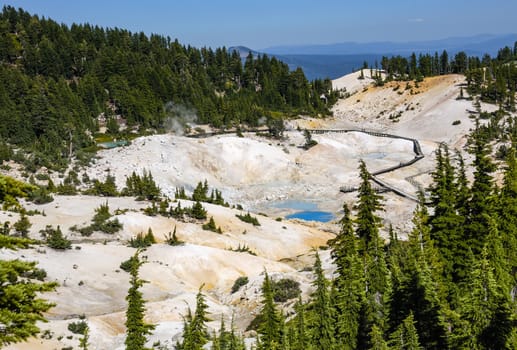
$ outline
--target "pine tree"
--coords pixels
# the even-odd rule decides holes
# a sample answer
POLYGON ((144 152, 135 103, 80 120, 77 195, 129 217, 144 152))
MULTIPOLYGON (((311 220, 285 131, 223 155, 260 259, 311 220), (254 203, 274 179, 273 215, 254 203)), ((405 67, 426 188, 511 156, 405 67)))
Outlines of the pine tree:
POLYGON ((180 349, 185 350, 201 350, 208 341, 208 335, 206 323, 208 321, 206 308, 208 308, 202 290, 203 286, 201 286, 196 297, 196 309, 193 317, 190 310, 189 311, 184 328, 183 337, 183 342, 181 345, 180 349))
POLYGON ((515 330, 514 312, 508 302, 507 297, 501 294, 500 289, 494 277, 494 270, 488 258, 488 250, 485 246, 481 252, 480 259, 475 262, 469 275, 467 287, 464 292, 463 300, 461 304, 460 311, 463 323, 463 327, 457 330, 455 339, 457 347, 463 349, 505 349, 511 335, 515 330))
POLYGON ((335 342, 334 317, 330 303, 330 298, 328 288, 328 282, 324 275, 319 255, 317 252, 314 266, 315 280, 312 284, 316 289, 312 296, 313 300, 311 306, 312 315, 311 330, 312 342, 317 349, 326 350, 330 350, 335 349, 336 345, 335 342))
POLYGON ((258 329, 260 344, 257 348, 259 350, 280 349, 282 336, 281 332, 283 321, 282 315, 280 313, 277 309, 274 302, 274 297, 270 279, 266 271, 262 288, 263 302, 263 307, 259 315, 262 321, 258 329))
POLYGON ((397 350, 418 350, 422 349, 419 342, 417 331, 415 327, 415 322, 413 318, 413 314, 411 312, 408 317, 403 321, 394 333, 390 337, 390 349, 397 350))
POLYGON ((88 346, 91 345, 88 343, 89 339, 89 327, 87 326, 84 331, 83 335, 80 339, 79 344, 79 348, 82 350, 88 350, 88 346))
POLYGON ((501 237, 501 242, 503 250, 503 255, 506 260, 505 265, 509 267, 509 272, 511 275, 510 290, 513 295, 517 295, 517 163, 515 155, 515 145, 512 144, 506 159, 506 168, 504 174, 504 181, 498 197, 498 226, 501 237))
POLYGON ((368 171, 365 163, 361 159, 359 167, 361 182, 358 192, 358 202, 355 208, 357 210, 356 229, 356 234, 361 240, 360 251, 364 252, 370 245, 374 237, 378 236, 379 228, 381 220, 375 213, 377 211, 382 209, 381 202, 380 203, 382 197, 375 193, 369 181, 371 176, 368 171))
POLYGON ((305 307, 302 302, 301 296, 300 295, 295 307, 296 314, 294 323, 295 331, 295 339, 291 344, 292 350, 303 350, 309 348, 310 340, 308 336, 308 332, 306 327, 305 312, 305 307))
POLYGON ((359 323, 359 314, 365 295, 363 269, 358 252, 358 240, 353 232, 352 221, 350 217, 350 212, 346 204, 343 206, 344 212, 344 216, 340 221, 341 229, 337 236, 328 243, 331 248, 331 255, 336 266, 336 277, 333 282, 332 295, 332 305, 335 310, 336 319, 335 330, 336 335, 335 337, 339 348, 348 349, 355 349, 357 345, 357 339, 359 323))
POLYGON ((372 350, 389 350, 389 348, 385 340, 384 340, 382 331, 377 325, 373 325, 373 326, 370 333, 369 332, 369 336, 371 340, 371 346, 367 349, 372 350))
MULTIPOLYGON (((457 201, 457 187, 454 174, 454 168, 451 163, 449 153, 447 146, 442 144, 436 151, 436 168, 432 175, 433 177, 433 184, 430 189, 432 205, 434 210, 433 214, 429 219, 431 227, 431 236, 441 256, 444 266, 444 273, 448 281, 455 282, 462 279, 465 275, 468 268, 468 262, 466 258, 468 255, 468 246, 465 237, 463 226, 465 220, 464 216, 459 215, 457 201)), ((466 202, 461 204, 465 206, 466 202)))
POLYGON ((147 340, 146 336, 149 335, 155 326, 144 322, 145 304, 142 293, 139 289, 146 282, 139 278, 139 269, 142 264, 139 258, 140 251, 137 251, 133 256, 130 271, 130 286, 126 299, 128 303, 128 307, 126 311, 126 341, 125 339, 126 350, 145 350, 145 344, 147 340))
POLYGON ((427 218, 427 212, 424 206, 418 205, 413 219, 414 227, 408 238, 408 253, 406 257, 391 267, 393 287, 390 299, 389 328, 391 333, 395 333, 399 327, 410 314, 415 321, 415 326, 422 346, 427 349, 442 349, 447 347, 447 334, 444 320, 446 299, 447 295, 445 287, 441 282, 442 274, 441 262, 429 234, 429 230, 426 224, 427 218))
POLYGON ((490 152, 488 144, 478 125, 472 136, 472 145, 470 151, 475 155, 474 164, 474 179, 471 190, 471 197, 468 203, 467 240, 475 256, 479 256, 488 235, 489 229, 488 217, 494 208, 493 187, 491 173, 495 170, 494 166, 489 157, 490 152))
MULTIPOLYGON (((28 262, 17 260, 0 260, 0 283, 1 287, 0 298, 0 345, 4 346, 9 344, 21 342, 39 333, 39 328, 36 322, 47 322, 43 314, 55 305, 39 297, 41 293, 52 291, 57 287, 57 283, 51 282, 40 283, 34 280, 33 276, 37 274, 38 270, 35 262, 28 262)), ((15 240, 7 245, 2 239, 0 242, 1 247, 9 249, 19 246, 17 242, 19 238, 10 237, 15 240)), ((23 248, 26 243, 21 243, 23 248)))

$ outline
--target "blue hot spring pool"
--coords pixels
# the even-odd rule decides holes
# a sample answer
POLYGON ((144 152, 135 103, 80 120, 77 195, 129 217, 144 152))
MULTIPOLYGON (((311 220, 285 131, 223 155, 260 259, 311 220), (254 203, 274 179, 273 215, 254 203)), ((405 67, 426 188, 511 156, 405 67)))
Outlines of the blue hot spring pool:
POLYGON ((314 203, 306 201, 290 200, 275 203, 274 207, 284 209, 291 209, 297 211, 286 216, 286 219, 290 219, 294 218, 309 221, 313 221, 326 222, 331 221, 334 217, 333 213, 318 210, 318 205, 314 203))
POLYGON ((286 216, 287 219, 291 219, 294 218, 303 220, 308 221, 313 221, 326 222, 331 221, 334 217, 333 213, 322 211, 300 211, 286 216))

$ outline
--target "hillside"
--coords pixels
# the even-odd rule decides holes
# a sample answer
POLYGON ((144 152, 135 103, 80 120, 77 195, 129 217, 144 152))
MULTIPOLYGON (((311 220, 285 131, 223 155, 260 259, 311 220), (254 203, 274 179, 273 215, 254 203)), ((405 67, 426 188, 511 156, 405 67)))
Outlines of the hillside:
MULTIPOLYGON (((193 306, 198 288, 204 284, 212 320, 210 326, 216 328, 221 315, 234 315, 236 328, 242 331, 259 309, 261 277, 264 270, 276 278, 292 278, 300 283, 304 296, 309 294, 312 277, 303 269, 312 263, 312 249, 324 246, 338 229, 334 223, 308 223, 273 219, 295 211, 294 207, 277 207, 278 202, 311 202, 339 217, 343 201, 353 204, 356 195, 339 193, 339 185, 358 184, 357 167, 359 159, 364 159, 372 172, 412 158, 412 144, 406 141, 382 138, 359 133, 313 135, 318 145, 307 151, 300 148, 304 136, 295 128, 362 128, 379 130, 420 139, 425 158, 413 166, 382 176, 385 180, 413 193, 417 190, 408 177, 427 187, 430 182, 429 174, 434 168, 434 152, 440 141, 461 149, 473 123, 469 117, 470 101, 456 100, 463 77, 454 75, 432 78, 408 89, 401 83, 393 82, 381 87, 373 87, 369 79, 360 80, 353 74, 333 81, 335 88, 345 89, 353 95, 336 103, 333 119, 301 119, 292 121, 283 141, 273 142, 253 134, 245 134, 243 138, 231 134, 198 139, 169 134, 137 138, 129 146, 98 152, 99 158, 85 171, 90 178, 102 178, 109 169, 120 189, 132 171, 149 170, 165 194, 173 197, 176 186, 184 186, 190 192, 196 182, 207 180, 210 185, 220 189, 230 203, 243 205, 245 210, 266 212, 270 217, 258 216, 261 226, 255 227, 236 218, 243 211, 205 204, 209 216, 213 216, 223 235, 203 230, 199 224, 179 222, 170 218, 146 216, 140 211, 150 203, 123 197, 56 196, 54 202, 44 205, 26 204, 27 209, 36 209, 46 214, 31 217, 31 236, 39 238, 38 231, 49 225, 60 226, 73 243, 74 249, 60 253, 44 246, 22 251, 1 251, 2 259, 20 258, 38 261, 48 274, 48 279, 58 281, 61 286, 47 297, 58 305, 47 314, 51 323, 40 326, 53 332, 52 340, 33 339, 27 344, 13 345, 7 349, 51 349, 69 344, 76 347, 78 336, 69 337, 68 324, 85 315, 91 328, 91 343, 104 348, 120 349, 123 340, 125 297, 128 286, 128 275, 118 266, 135 251, 125 245, 128 239, 151 228, 159 243, 145 250, 146 262, 142 269, 142 277, 150 282, 143 289, 147 304, 147 319, 158 326, 150 340, 166 345, 179 335, 187 305, 193 306), (98 234, 85 238, 69 230, 72 225, 85 226, 94 215, 94 209, 106 201, 112 210, 119 209, 126 211, 116 216, 124 226, 124 230, 114 235, 98 234), (164 238, 173 228, 177 229, 179 239, 187 243, 173 248, 163 243, 164 238), (233 283, 238 276, 249 276, 249 284, 235 294, 228 294, 233 283), (245 246, 258 255, 227 251, 245 246), (398 123, 388 117, 402 110, 398 123), (459 125, 452 125, 453 120, 461 120, 459 125)), ((391 222, 401 235, 409 231, 414 203, 391 193, 385 193, 385 226, 391 222)), ((1 212, 0 221, 16 221, 10 212, 1 212)), ((332 271, 327 252, 322 251, 327 271, 332 271)), ((190 206, 189 201, 182 201, 182 207, 190 206)))
MULTIPOLYGON (((5 5, 0 16, 0 344, 8 350, 35 349, 195 350, 352 349, 517 349, 517 159, 517 109, 517 46, 500 48, 496 57, 468 57, 466 52, 383 57, 377 70, 364 66, 359 71, 334 79, 308 81, 305 72, 276 57, 243 54, 248 48, 194 48, 165 37, 83 24, 64 25, 5 5)), ((326 64, 321 56, 310 56, 306 62, 315 67, 326 64)))

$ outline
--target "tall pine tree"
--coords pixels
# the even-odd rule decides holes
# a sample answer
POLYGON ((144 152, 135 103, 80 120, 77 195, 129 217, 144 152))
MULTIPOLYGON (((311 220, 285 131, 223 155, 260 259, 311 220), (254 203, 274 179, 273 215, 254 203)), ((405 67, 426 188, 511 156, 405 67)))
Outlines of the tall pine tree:
POLYGON ((259 315, 261 322, 258 332, 260 334, 257 349, 262 350, 277 349, 281 349, 282 341, 282 332, 284 320, 280 312, 278 311, 274 302, 274 297, 270 278, 266 271, 262 287, 263 299, 263 307, 259 315))
POLYGON ((334 329, 334 321, 333 312, 330 303, 330 298, 328 289, 329 285, 328 281, 325 277, 320 258, 317 252, 314 266, 315 280, 313 284, 316 289, 313 294, 313 300, 311 306, 312 315, 311 320, 311 333, 312 342, 316 349, 327 350, 331 350, 336 348, 334 329))
POLYGON ((131 262, 130 271, 130 287, 126 299, 128 303, 128 307, 126 313, 126 338, 125 340, 126 350, 145 350, 145 344, 147 340, 146 336, 149 335, 155 326, 144 322, 145 304, 142 293, 139 289, 146 282, 139 278, 139 269, 142 264, 139 258, 140 251, 137 251, 130 260, 131 262))
POLYGON ((343 207, 344 213, 343 218, 340 220, 341 230, 333 240, 328 242, 332 250, 331 255, 336 266, 336 276, 333 282, 332 295, 332 304, 335 311, 336 322, 335 327, 336 341, 340 349, 355 349, 357 345, 357 340, 359 324, 359 313, 365 297, 365 290, 364 271, 358 251, 358 239, 354 234, 350 212, 347 205, 345 203, 343 207))

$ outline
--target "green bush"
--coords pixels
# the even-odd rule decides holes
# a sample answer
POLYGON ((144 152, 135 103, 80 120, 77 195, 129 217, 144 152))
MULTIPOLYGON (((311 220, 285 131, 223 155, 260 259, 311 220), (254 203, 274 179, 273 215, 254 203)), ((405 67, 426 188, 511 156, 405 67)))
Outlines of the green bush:
POLYGON ((156 243, 156 241, 152 231, 149 227, 148 233, 144 235, 143 233, 138 233, 136 237, 135 238, 131 238, 129 242, 130 247, 137 248, 143 248, 148 247, 155 243, 156 243))
POLYGON ((128 272, 130 272, 131 268, 133 264, 133 263, 137 261, 134 257, 135 256, 131 256, 128 260, 123 261, 120 265, 120 267, 123 271, 128 272))
POLYGON ((88 226, 78 229, 75 225, 72 230, 80 232, 82 236, 90 236, 93 232, 98 231, 109 234, 113 234, 121 230, 123 227, 122 223, 116 218, 112 220, 109 220, 112 216, 110 212, 108 203, 106 202, 105 204, 101 204, 98 208, 94 209, 96 213, 92 219, 92 224, 88 226))
POLYGON ((165 237, 167 244, 173 246, 183 245, 185 243, 181 241, 180 241, 177 236, 176 233, 176 227, 174 227, 174 230, 172 234, 169 232, 165 237))
POLYGON ((137 175, 134 171, 131 176, 126 178, 126 187, 122 191, 122 195, 129 196, 135 196, 139 200, 154 200, 159 198, 161 193, 160 188, 156 184, 150 171, 144 170, 142 176, 137 175))
POLYGON ((284 278, 277 281, 271 281, 271 285, 274 296, 274 302, 285 302, 288 300, 296 298, 300 295, 301 291, 299 282, 295 281, 291 279, 284 278))
POLYGON ((39 187, 32 191, 29 195, 29 200, 36 204, 44 204, 52 202, 54 199, 53 197, 47 188, 43 187, 39 187))
POLYGON ((249 281, 248 277, 246 276, 241 276, 236 279, 231 289, 231 292, 232 294, 238 291, 242 286, 246 285, 249 281))
POLYGON ((186 211, 186 215, 187 214, 193 218, 198 220, 202 220, 207 218, 207 212, 204 207, 203 207, 199 201, 196 201, 190 209, 191 210, 186 211))
POLYGON ((84 334, 86 329, 88 326, 86 322, 84 321, 79 321, 77 322, 73 322, 68 324, 68 330, 73 333, 82 335, 84 334))
POLYGON ((220 227, 217 227, 213 217, 210 217, 209 222, 202 225, 203 230, 206 230, 211 231, 217 233, 222 233, 222 231, 220 227))
POLYGON ((236 217, 240 219, 240 220, 244 222, 249 223, 255 226, 260 226, 260 224, 257 218, 250 215, 249 211, 247 214, 243 215, 236 214, 236 217))
POLYGON ((45 239, 47 246, 54 249, 61 250, 71 249, 71 241, 64 237, 61 230, 59 226, 55 229, 51 226, 47 225, 45 229, 40 231, 40 232, 45 239))

